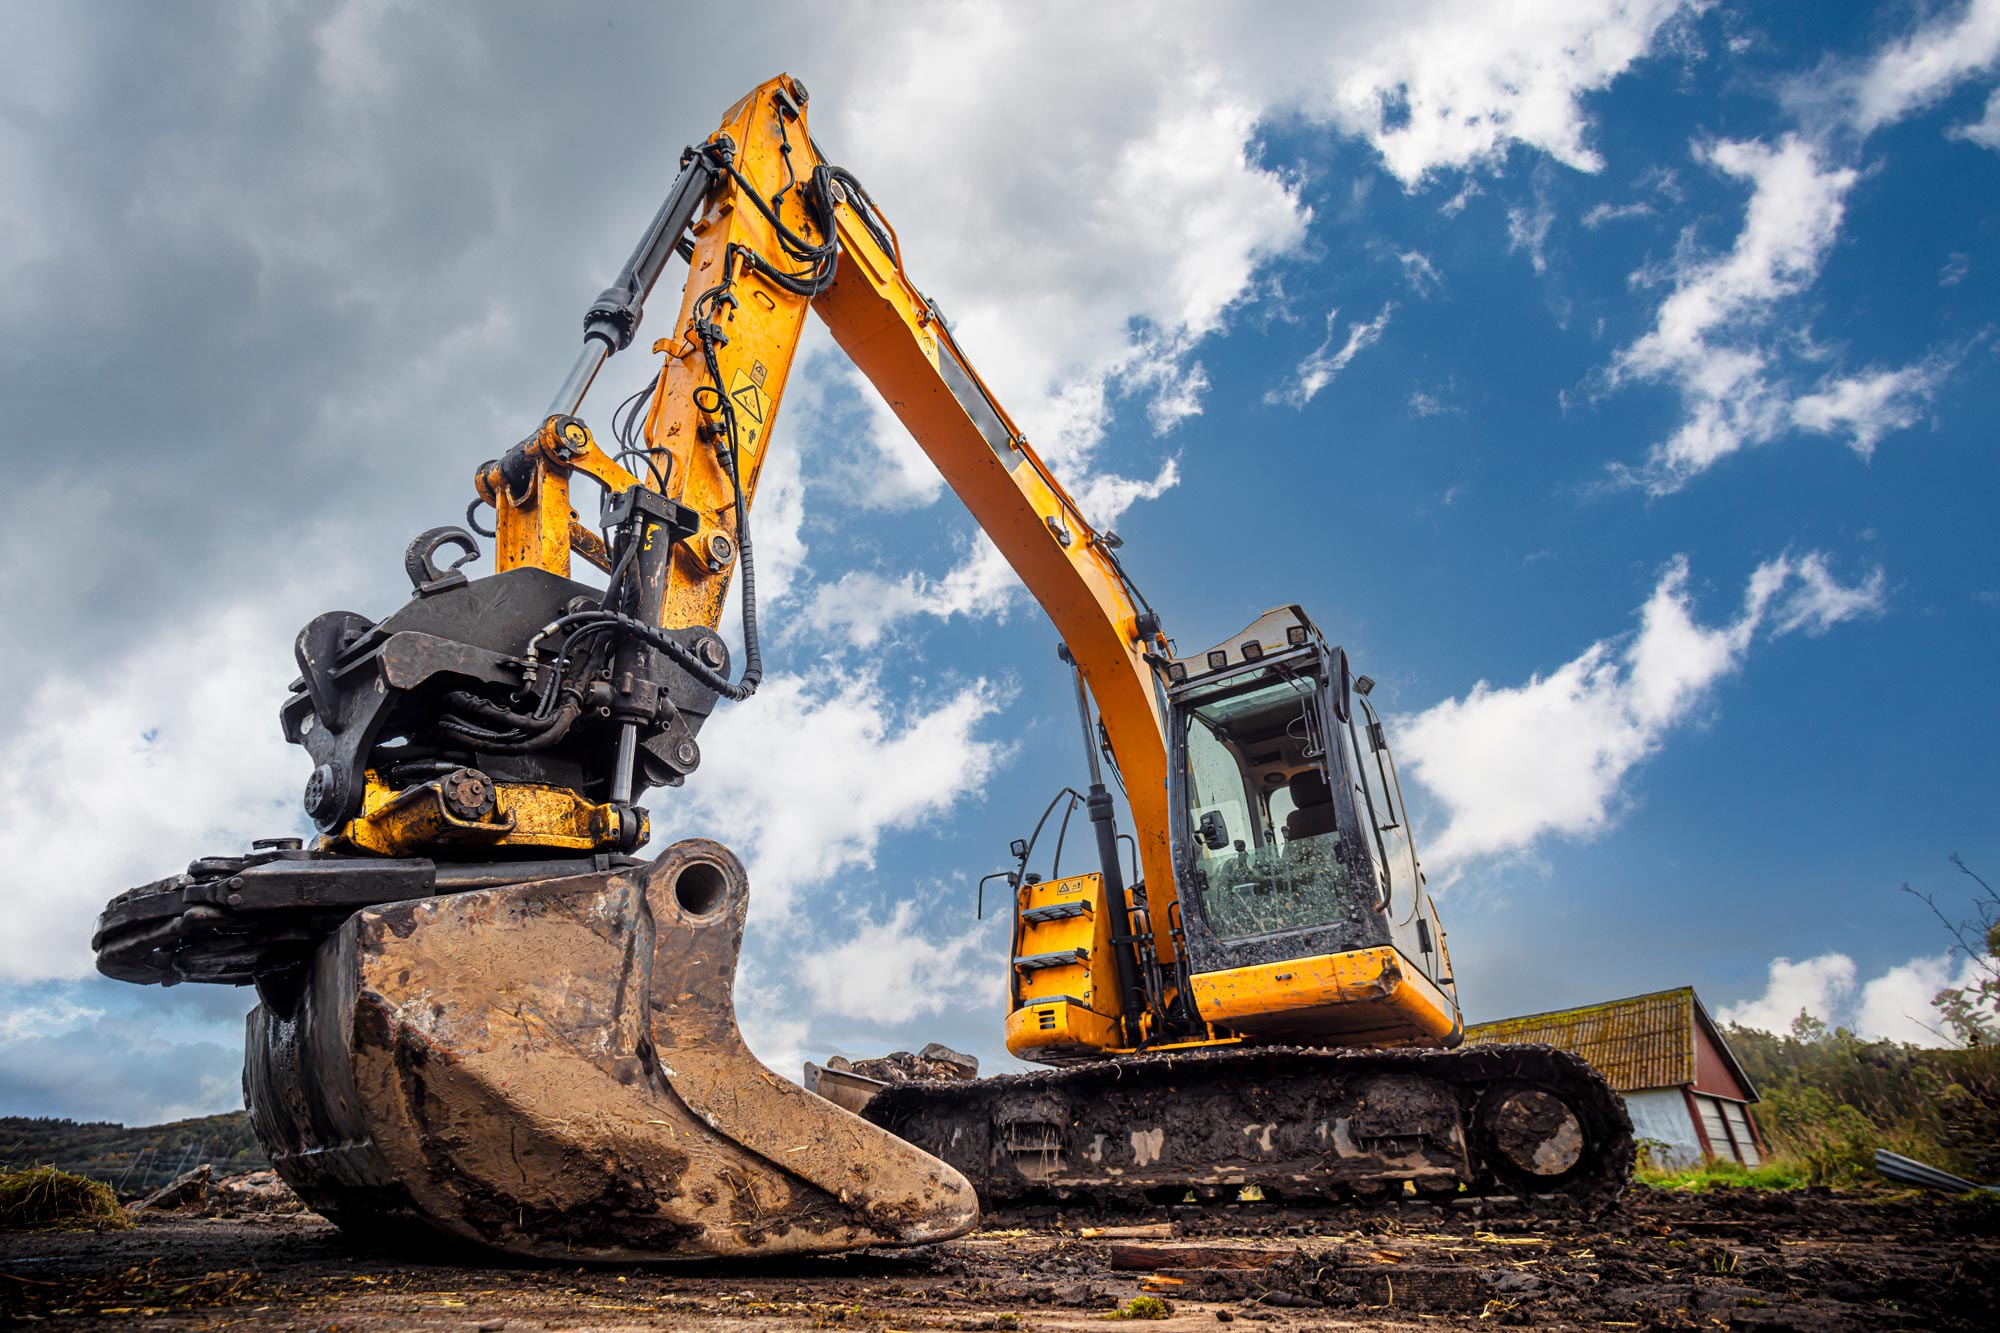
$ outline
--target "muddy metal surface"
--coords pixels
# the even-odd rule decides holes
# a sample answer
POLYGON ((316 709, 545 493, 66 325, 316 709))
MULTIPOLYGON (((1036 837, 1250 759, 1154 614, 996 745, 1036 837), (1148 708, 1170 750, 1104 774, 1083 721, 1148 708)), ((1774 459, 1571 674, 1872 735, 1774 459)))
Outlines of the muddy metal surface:
POLYGON ((1671 1197, 1644 1193, 1593 1219, 1564 1206, 1396 1204, 1303 1218, 1233 1207, 1163 1222, 1060 1231, 991 1230, 930 1247, 728 1267, 633 1268, 511 1263, 472 1255, 363 1248, 314 1216, 158 1218, 126 1232, 0 1235, 0 1327, 86 1328, 297 1330, 603 1330, 661 1328, 741 1331, 785 1328, 1071 1330, 1106 1327, 1106 1316, 1149 1294, 1172 1304, 1170 1317, 1138 1326, 1177 1331, 1233 1323, 1268 1329, 1539 1327, 1669 1329, 1989 1328, 2000 1266, 2000 1208, 1925 1197, 1873 1200, 1821 1195, 1750 1194, 1671 1197))

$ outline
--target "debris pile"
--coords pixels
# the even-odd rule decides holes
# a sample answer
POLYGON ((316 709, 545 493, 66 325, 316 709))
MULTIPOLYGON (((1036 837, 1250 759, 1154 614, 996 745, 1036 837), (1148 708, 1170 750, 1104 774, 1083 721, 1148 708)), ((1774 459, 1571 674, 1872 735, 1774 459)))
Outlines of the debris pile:
POLYGON ((829 1059, 826 1068, 840 1072, 855 1074, 884 1083, 901 1083, 921 1081, 965 1082, 977 1079, 979 1066, 977 1058, 934 1042, 926 1045, 918 1052, 897 1051, 881 1057, 854 1061, 838 1056, 829 1059))
POLYGON ((216 1179, 210 1166, 205 1164, 188 1171, 134 1205, 133 1212, 139 1216, 168 1213, 229 1217, 259 1214, 293 1214, 306 1212, 305 1205, 273 1170, 267 1169, 242 1173, 216 1179))

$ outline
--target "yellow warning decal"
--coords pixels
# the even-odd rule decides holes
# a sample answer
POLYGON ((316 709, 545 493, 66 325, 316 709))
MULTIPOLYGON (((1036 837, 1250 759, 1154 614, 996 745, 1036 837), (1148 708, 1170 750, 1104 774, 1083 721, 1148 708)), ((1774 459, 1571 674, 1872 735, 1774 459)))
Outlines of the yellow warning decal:
POLYGON ((739 410, 760 424, 765 421, 768 399, 755 379, 745 370, 737 368, 730 389, 730 398, 739 410))

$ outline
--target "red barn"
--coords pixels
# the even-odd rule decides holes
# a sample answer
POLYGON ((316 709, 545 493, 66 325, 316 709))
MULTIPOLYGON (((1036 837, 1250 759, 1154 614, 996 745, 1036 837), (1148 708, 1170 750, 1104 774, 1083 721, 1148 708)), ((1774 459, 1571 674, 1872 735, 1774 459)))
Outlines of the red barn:
POLYGON ((1584 1056, 1624 1096, 1637 1135, 1660 1165, 1687 1165, 1705 1158, 1732 1160, 1754 1167, 1763 1160, 1764 1147, 1750 1108, 1759 1096, 1691 986, 1575 1008, 1483 1023, 1466 1028, 1466 1044, 1535 1043, 1556 1046, 1584 1056))

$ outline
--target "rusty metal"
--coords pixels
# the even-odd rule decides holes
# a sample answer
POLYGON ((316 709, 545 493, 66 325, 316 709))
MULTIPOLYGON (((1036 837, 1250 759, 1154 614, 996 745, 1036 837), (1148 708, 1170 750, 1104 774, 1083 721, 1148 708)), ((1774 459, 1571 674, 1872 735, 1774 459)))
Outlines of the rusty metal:
POLYGON ((952 1167, 764 1069, 741 1042, 731 992, 749 894, 742 865, 725 846, 698 838, 676 843, 650 864, 385 905, 358 912, 321 946, 290 1012, 261 1006, 249 1016, 245 1082, 252 1122, 275 1167, 311 1206, 351 1229, 417 1224, 519 1256, 640 1260, 812 1253, 940 1240, 968 1231, 978 1219, 972 1186, 952 1167))

